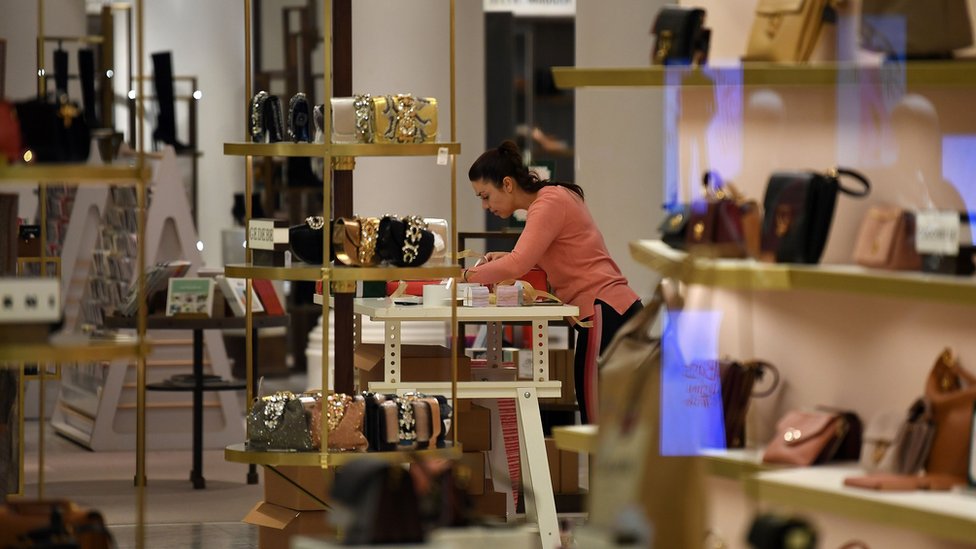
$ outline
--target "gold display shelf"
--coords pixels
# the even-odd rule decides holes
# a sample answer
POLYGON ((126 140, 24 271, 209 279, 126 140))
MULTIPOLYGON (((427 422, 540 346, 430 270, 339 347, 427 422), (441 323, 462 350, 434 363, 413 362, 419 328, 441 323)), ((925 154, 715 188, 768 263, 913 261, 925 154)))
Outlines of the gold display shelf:
POLYGON ((793 290, 800 289, 845 292, 889 297, 910 298, 964 305, 976 305, 976 278, 914 272, 897 272, 865 268, 853 265, 819 265, 777 264, 748 260, 695 258, 684 252, 670 248, 660 240, 639 240, 630 242, 631 255, 635 260, 665 276, 677 278, 688 283, 727 288, 767 290, 793 290))
POLYGON ((442 148, 447 148, 448 154, 460 155, 460 144, 456 142, 442 142, 411 144, 335 144, 282 142, 274 143, 255 143, 238 142, 224 144, 224 154, 234 156, 269 156, 292 157, 323 157, 328 155, 350 157, 382 156, 386 157, 409 156, 436 156, 442 148))
POLYGON ((727 450, 707 450, 702 453, 702 457, 710 474, 716 476, 738 480, 749 478, 760 472, 780 468, 780 466, 761 463, 762 451, 757 449, 731 449, 727 450))
POLYGON ((812 467, 761 472, 749 480, 759 501, 776 503, 795 508, 814 509, 853 519, 869 521, 913 530, 937 537, 976 544, 976 499, 971 495, 951 492, 925 491, 889 492, 843 487, 843 478, 850 476, 859 476, 865 474, 855 464, 847 465, 824 465, 812 467))
MULTIPOLYGON (((431 266, 409 267, 362 267, 340 266, 330 268, 330 280, 335 281, 357 281, 361 280, 372 281, 437 279, 461 276, 461 267, 453 264, 442 264, 431 266)), ((316 281, 323 279, 323 265, 296 264, 290 267, 271 267, 242 264, 230 264, 225 266, 225 275, 229 278, 255 278, 259 279, 316 281)))
POLYGON ((328 453, 310 452, 266 451, 248 450, 242 442, 225 447, 224 459, 231 462, 273 466, 318 466, 322 467, 341 466, 359 459, 379 459, 392 463, 409 463, 417 459, 435 458, 454 459, 460 458, 462 453, 461 445, 454 446, 449 443, 447 447, 432 449, 404 451, 374 452, 332 452, 328 453))
POLYGON ((558 426, 552 428, 552 435, 555 441, 557 448, 563 450, 595 454, 598 447, 598 425, 572 425, 570 426, 558 426))
POLYGON ((100 166, 84 164, 22 164, 8 165, 0 162, 0 182, 28 183, 49 183, 62 184, 66 183, 85 184, 126 183, 134 184, 140 182, 140 174, 137 168, 129 166, 100 166))
MULTIPOLYGON (((119 342, 115 341, 91 340, 84 336, 78 336, 66 337, 58 336, 47 342, 28 344, 14 344, 8 343, 0 344, 0 363, 38 363, 57 362, 64 363, 135 358, 139 356, 140 347, 138 343, 134 341, 119 342)), ((143 353, 148 353, 149 345, 145 343, 143 353)))
POLYGON ((301 263, 296 263, 289 267, 256 266, 251 264, 229 264, 225 266, 225 276, 229 278, 244 278, 278 280, 291 280, 312 281, 321 280, 323 269, 322 265, 313 265, 301 263))
POLYGON ((715 82, 706 75, 718 73, 741 74, 742 86, 832 86, 840 84, 856 85, 868 74, 884 71, 902 71, 908 86, 922 85, 941 86, 970 86, 976 84, 976 60, 957 60, 943 61, 913 61, 901 64, 890 64, 883 66, 827 63, 804 64, 749 63, 733 66, 709 66, 704 69, 685 66, 614 67, 598 68, 552 67, 556 87, 564 89, 590 87, 659 87, 675 85, 686 86, 712 86, 715 82))

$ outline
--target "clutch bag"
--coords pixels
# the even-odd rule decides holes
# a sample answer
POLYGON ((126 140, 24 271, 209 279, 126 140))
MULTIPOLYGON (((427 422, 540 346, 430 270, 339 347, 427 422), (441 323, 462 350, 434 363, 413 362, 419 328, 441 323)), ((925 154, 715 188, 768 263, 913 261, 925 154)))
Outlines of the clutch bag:
POLYGON ((356 110, 354 105, 356 97, 333 97, 331 100, 332 122, 331 134, 333 143, 358 143, 356 127, 356 110))
POLYGON ((372 99, 373 117, 375 124, 375 133, 373 137, 373 143, 422 143, 436 140, 438 131, 438 113, 437 100, 433 98, 415 97, 410 94, 376 96, 372 99))

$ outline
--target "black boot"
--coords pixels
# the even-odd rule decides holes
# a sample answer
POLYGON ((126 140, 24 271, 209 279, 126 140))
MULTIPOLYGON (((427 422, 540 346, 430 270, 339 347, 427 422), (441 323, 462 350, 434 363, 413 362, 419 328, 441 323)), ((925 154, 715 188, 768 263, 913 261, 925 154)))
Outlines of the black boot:
POLYGON ((179 152, 189 150, 190 146, 180 143, 176 140, 175 99, 171 52, 162 52, 152 54, 154 88, 159 110, 156 129, 152 133, 154 148, 158 148, 159 142, 171 145, 179 152))
POLYGON ((82 99, 85 119, 91 129, 99 127, 96 111, 95 66, 94 53, 92 49, 82 49, 78 51, 79 77, 81 85, 82 99))
POLYGON ((68 67, 68 54, 65 50, 58 49, 53 52, 53 60, 56 96, 59 101, 62 96, 66 96, 68 92, 68 82, 69 78, 68 67))

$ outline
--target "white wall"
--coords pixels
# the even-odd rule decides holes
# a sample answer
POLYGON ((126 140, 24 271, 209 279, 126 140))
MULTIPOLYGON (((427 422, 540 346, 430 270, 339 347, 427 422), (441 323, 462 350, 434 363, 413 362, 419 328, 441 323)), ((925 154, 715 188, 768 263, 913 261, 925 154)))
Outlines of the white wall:
MULTIPOLYGON (((612 255, 638 295, 649 296, 653 289, 654 274, 630 258, 628 241, 654 236, 661 218, 664 137, 663 132, 663 95, 660 89, 642 88, 583 88, 576 91, 576 181, 586 190, 586 200, 602 232, 612 255)), ((666 2, 639 0, 615 0, 611 10, 605 0, 577 0, 576 63, 579 67, 647 66, 652 39, 648 32, 657 10, 666 2)))

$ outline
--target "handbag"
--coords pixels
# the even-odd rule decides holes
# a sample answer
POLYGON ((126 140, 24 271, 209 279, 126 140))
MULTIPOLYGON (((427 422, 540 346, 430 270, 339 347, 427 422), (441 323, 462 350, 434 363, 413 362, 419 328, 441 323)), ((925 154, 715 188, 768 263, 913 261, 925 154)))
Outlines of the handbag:
POLYGON ((334 450, 367 451, 368 443, 363 431, 363 426, 366 407, 364 396, 358 395, 354 396, 338 393, 329 395, 323 399, 320 394, 315 397, 311 412, 310 431, 312 447, 317 450, 321 449, 321 421, 323 407, 327 410, 326 414, 328 425, 328 448, 334 450))
POLYGON ((809 60, 822 30, 829 5, 829 0, 758 0, 744 58, 745 61, 788 62, 804 62, 809 60))
POLYGON ((694 7, 672 6, 664 6, 658 12, 650 32, 656 37, 651 56, 651 63, 657 65, 701 65, 707 62, 710 40, 710 29, 703 27, 706 13, 704 9, 694 7))
POLYGON ((376 232, 378 227, 378 221, 375 217, 370 219, 350 218, 337 218, 332 225, 332 245, 336 259, 343 264, 353 266, 371 265, 375 263, 376 232))
POLYGON ((372 110, 375 127, 372 142, 377 143, 422 143, 436 140, 438 131, 438 116, 437 99, 428 97, 415 97, 410 94, 397 94, 374 97, 372 110))
POLYGON ((784 415, 777 424, 776 434, 765 450, 762 457, 762 462, 804 466, 808 466, 838 460, 857 459, 860 453, 862 432, 861 422, 855 413, 825 410, 805 411, 793 410, 784 415))
POLYGON ((967 0, 928 0, 922 3, 915 0, 862 0, 860 23, 860 44, 864 49, 884 53, 890 58, 905 59, 950 58, 954 50, 971 46, 973 39, 967 0))
POLYGON ((661 340, 650 335, 663 301, 663 290, 660 284, 651 301, 621 327, 600 358, 600 397, 598 445, 601 449, 591 461, 591 481, 588 502, 590 525, 625 535, 631 532, 619 532, 622 513, 635 513, 635 519, 654 525, 654 547, 693 547, 701 544, 705 523, 704 475, 702 462, 695 457, 661 456, 661 387, 662 367, 661 340), (680 498, 661 497, 661 494, 682 494, 680 498))
POLYGON ((23 145, 30 152, 29 157, 25 154, 24 160, 40 163, 76 162, 82 163, 87 161, 91 147, 90 130, 80 109, 76 104, 64 99, 54 103, 41 99, 34 99, 16 104, 17 117, 19 121, 23 145))
POLYGON ((878 464, 877 469, 884 472, 907 475, 914 475, 923 469, 930 452, 935 433, 935 424, 931 404, 924 398, 919 398, 912 405, 899 425, 894 438, 878 464))
POLYGON ((860 225, 852 257, 856 263, 867 267, 894 270, 920 270, 923 261, 915 249, 915 224, 914 215, 910 212, 896 207, 876 205, 869 208, 860 225))
POLYGON ((663 242, 674 249, 683 250, 686 248, 687 232, 688 224, 691 214, 691 206, 687 204, 681 204, 669 212, 658 228, 663 242))
POLYGON ((818 263, 826 244, 832 222, 838 192, 855 197, 865 197, 870 191, 870 183, 864 175, 854 170, 838 168, 826 173, 813 171, 791 172, 776 172, 771 175, 766 187, 764 198, 764 215, 761 234, 762 258, 778 262, 814 264, 818 263), (841 184, 840 175, 846 175, 855 179, 862 188, 848 188, 841 184))
POLYGON ((305 409, 299 397, 288 391, 282 391, 271 395, 255 399, 247 418, 247 448, 255 450, 284 450, 309 451, 313 449, 308 422, 305 409))
POLYGON ((331 105, 331 131, 332 143, 358 143, 358 138, 356 120, 355 97, 334 97, 330 99, 331 105))
POLYGON ((779 372, 773 365, 765 361, 757 360, 742 362, 731 360, 724 360, 719 362, 726 444, 726 448, 743 448, 745 440, 745 422, 751 398, 758 398, 768 396, 775 390, 779 383, 779 372), (766 372, 770 372, 774 379, 766 388, 759 392, 755 391, 756 382, 762 380, 766 372))
POLYGON ((62 499, 50 499, 46 500, 8 500, 0 506, 0 547, 8 548, 31 547, 93 549, 109 549, 117 546, 105 523, 103 515, 98 511, 82 507, 71 501, 62 499))
POLYGON ((935 431, 926 466, 926 473, 948 475, 960 479, 961 484, 967 476, 969 444, 971 436, 974 404, 976 404, 976 377, 961 367, 953 352, 947 348, 940 354, 928 376, 925 387, 925 397, 931 402, 935 425, 935 431))
POLYGON ((742 195, 732 184, 722 185, 717 175, 712 172, 707 172, 703 177, 703 183, 705 200, 692 203, 687 227, 685 231, 686 249, 719 257, 758 257, 759 253, 760 211, 755 201, 745 199, 742 195))
MULTIPOLYGON (((310 264, 322 265, 323 261, 324 236, 323 232, 326 222, 323 216, 311 216, 306 218, 304 223, 290 227, 288 243, 292 254, 301 261, 310 264)), ((330 260, 335 260, 335 251, 333 247, 330 251, 330 260)))
POLYGON ((434 247, 434 236, 423 219, 417 216, 405 216, 401 218, 392 215, 388 215, 379 220, 378 227, 378 233, 375 252, 382 260, 390 262, 399 267, 413 267, 422 265, 431 257, 434 247))

